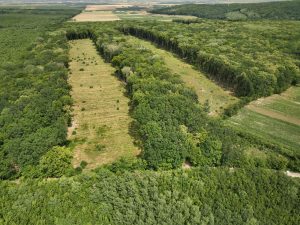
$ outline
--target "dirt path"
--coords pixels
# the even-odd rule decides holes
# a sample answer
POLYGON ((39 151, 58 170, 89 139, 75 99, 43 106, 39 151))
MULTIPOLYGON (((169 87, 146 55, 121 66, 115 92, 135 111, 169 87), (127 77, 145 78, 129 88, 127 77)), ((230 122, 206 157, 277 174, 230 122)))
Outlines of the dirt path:
POLYGON ((290 123, 300 126, 300 120, 296 118, 279 113, 274 111, 270 110, 255 106, 254 104, 250 104, 245 107, 253 111, 266 116, 277 119, 290 123))
POLYGON ((103 164, 111 163, 123 156, 133 156, 138 154, 139 150, 133 143, 133 139, 129 134, 129 128, 132 121, 128 114, 129 108, 129 99, 124 96, 125 89, 122 83, 113 74, 115 70, 99 56, 91 40, 85 39, 70 42, 70 57, 71 61, 70 66, 69 82, 72 87, 72 97, 74 101, 73 124, 69 131, 69 138, 74 144, 74 159, 73 163, 74 167, 78 166, 82 160, 88 163, 87 169, 91 169, 103 164))
POLYGON ((133 43, 144 46, 163 58, 167 66, 173 74, 179 74, 186 85, 194 89, 198 97, 200 103, 204 104, 207 99, 209 101, 210 109, 210 115, 214 116, 219 114, 229 105, 234 103, 238 101, 237 97, 232 96, 230 92, 226 91, 216 84, 207 78, 204 74, 199 71, 194 69, 192 65, 186 63, 182 60, 173 55, 171 52, 158 48, 150 42, 133 37, 130 36, 130 41, 133 43))
POLYGON ((293 172, 288 171, 287 170, 286 175, 292 177, 300 178, 300 173, 293 172))

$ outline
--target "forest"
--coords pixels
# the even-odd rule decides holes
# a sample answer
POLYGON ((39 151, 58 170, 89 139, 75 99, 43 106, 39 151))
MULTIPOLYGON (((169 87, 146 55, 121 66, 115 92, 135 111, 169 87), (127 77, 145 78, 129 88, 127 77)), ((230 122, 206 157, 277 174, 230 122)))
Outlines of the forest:
MULTIPOLYGON (((128 20, 101 22, 71 22, 71 18, 82 10, 82 5, 54 6, 31 8, 10 8, 0 7, 0 40, 0 48, 0 224, 252 224, 300 224, 300 205, 299 178, 287 176, 287 171, 300 172, 300 154, 298 149, 248 132, 228 125, 228 121, 246 104, 261 97, 278 94, 299 83, 299 22, 292 18, 285 20, 228 21, 224 20, 197 19, 192 21, 177 20, 165 22, 154 19, 147 21, 128 20), (129 112, 132 122, 126 131, 134 139, 134 143, 140 150, 139 156, 123 157, 94 169, 87 169, 88 163, 82 159, 79 166, 74 166, 74 146, 88 141, 85 139, 69 139, 78 132, 76 126, 85 126, 75 119, 74 107, 78 106, 74 99, 74 88, 70 83, 70 78, 76 71, 70 68, 71 63, 78 62, 80 76, 95 77, 88 64, 96 65, 100 62, 83 53, 75 58, 70 57, 71 41, 89 39, 100 57, 115 71, 109 75, 117 78, 129 103, 129 112), (210 115, 209 102, 202 104, 196 92, 167 66, 165 59, 156 52, 131 38, 142 39, 168 51, 205 74, 208 78, 238 98, 238 102, 225 109, 223 114, 215 117, 210 115), (18 20, 21 15, 25 20, 18 20)), ((107 127, 97 127, 99 141, 105 134, 107 127)), ((85 90, 103 91, 94 84, 89 86, 85 90)), ((102 99, 97 99, 94 104, 106 106, 102 99)), ((113 106, 117 112, 120 106, 118 98, 113 106)), ((261 11, 260 15, 268 15, 269 7, 261 11)), ((77 110, 83 112, 95 110, 83 107, 77 110)), ((94 113, 90 120, 100 119, 94 113)), ((106 147, 99 144, 97 152, 106 147)), ((253 10, 259 9, 253 4, 253 10)), ((103 82, 101 86, 110 85, 103 82)))
POLYGON ((20 11, 17 15, 15 12, 1 14, 1 40, 8 40, 1 44, 1 50, 1 54, 0 81, 0 128, 0 178, 4 179, 13 177, 20 173, 24 168, 36 165, 40 158, 56 145, 62 145, 66 143, 66 135, 67 125, 70 120, 68 108, 72 103, 69 93, 70 88, 67 82, 68 47, 64 33, 56 31, 60 23, 71 15, 76 14, 79 10, 73 10, 70 14, 67 10, 63 15, 53 15, 52 10, 49 15, 45 13, 42 15, 24 12, 24 20, 19 21, 20 11), (35 40, 33 43, 29 40, 35 40))
POLYGON ((272 22, 267 21, 251 22, 236 22, 233 27, 232 24, 225 21, 204 21, 190 24, 174 23, 167 24, 154 21, 155 22, 127 23, 120 29, 125 33, 137 36, 154 42, 160 46, 170 50, 205 72, 214 79, 229 88, 233 89, 238 96, 256 98, 282 92, 290 86, 299 82, 299 59, 298 54, 299 26, 299 22, 288 21, 272 22), (267 32, 261 28, 265 26, 269 28, 267 32))
POLYGON ((274 173, 270 171, 257 169, 228 171, 228 169, 220 168, 211 169, 205 168, 199 168, 188 171, 177 170, 156 172, 148 171, 123 172, 115 167, 113 172, 107 169, 102 169, 92 174, 84 174, 71 178, 40 180, 31 180, 23 181, 18 184, 4 182, 0 183, 0 224, 100 224, 179 224, 212 224, 278 224, 282 225, 299 224, 299 181, 287 177, 281 173, 274 173))
POLYGON ((294 20, 300 20, 300 1, 296 0, 291 1, 273 2, 256 3, 228 4, 192 4, 176 5, 171 7, 157 8, 150 11, 153 13, 161 14, 178 15, 190 15, 195 16, 200 18, 215 19, 224 19, 236 21, 237 20, 247 20, 272 19, 279 20, 283 19, 294 20))

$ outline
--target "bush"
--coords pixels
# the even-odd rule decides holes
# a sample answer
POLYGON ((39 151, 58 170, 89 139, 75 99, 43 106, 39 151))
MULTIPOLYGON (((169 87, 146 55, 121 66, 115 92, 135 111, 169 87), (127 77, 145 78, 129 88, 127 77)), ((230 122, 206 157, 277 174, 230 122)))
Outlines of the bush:
POLYGON ((46 153, 41 159, 39 163, 38 167, 37 167, 43 177, 60 177, 64 175, 68 172, 72 170, 73 170, 71 163, 72 158, 72 154, 71 150, 65 147, 54 147, 54 148, 46 153))

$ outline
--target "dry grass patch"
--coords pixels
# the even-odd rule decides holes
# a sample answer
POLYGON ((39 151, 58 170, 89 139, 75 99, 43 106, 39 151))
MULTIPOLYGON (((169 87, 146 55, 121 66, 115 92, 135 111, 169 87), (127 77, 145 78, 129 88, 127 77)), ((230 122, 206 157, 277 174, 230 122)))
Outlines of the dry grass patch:
POLYGON ((88 164, 86 168, 91 169, 101 165, 113 162, 123 156, 134 156, 138 154, 139 150, 133 143, 133 139, 129 134, 129 128, 132 121, 128 114, 129 108, 129 99, 123 95, 125 90, 122 83, 113 75, 114 69, 101 58, 97 53, 92 41, 87 39, 83 40, 70 41, 70 59, 71 57, 69 82, 72 86, 72 96, 74 100, 74 112, 73 125, 69 132, 69 138, 75 145, 73 167, 79 166, 81 161, 86 161, 88 164))
POLYGON ((72 21, 77 22, 86 22, 91 21, 89 22, 104 21, 113 21, 120 20, 120 18, 115 14, 111 11, 94 11, 88 12, 90 11, 85 11, 81 13, 72 18, 72 21))

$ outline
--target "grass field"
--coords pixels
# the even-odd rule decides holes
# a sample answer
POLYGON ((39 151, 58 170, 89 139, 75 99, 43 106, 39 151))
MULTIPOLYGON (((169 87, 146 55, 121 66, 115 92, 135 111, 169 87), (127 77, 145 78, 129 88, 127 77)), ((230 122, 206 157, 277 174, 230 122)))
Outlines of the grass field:
POLYGON ((134 146, 132 137, 129 134, 129 128, 131 120, 128 114, 129 108, 128 104, 129 100, 124 95, 124 88, 122 83, 113 75, 114 69, 100 58, 91 40, 84 39, 70 42, 70 58, 72 61, 70 64, 70 73, 69 82, 72 86, 72 96, 74 100, 74 112, 73 125, 69 130, 69 138, 74 145, 74 166, 78 166, 82 160, 88 162, 87 169, 91 169, 103 164, 110 163, 123 156, 136 156, 139 152, 138 148, 134 146))
POLYGON ((194 69, 192 65, 186 63, 172 54, 168 51, 158 48, 154 45, 148 41, 145 41, 134 37, 130 37, 130 41, 135 44, 144 46, 152 51, 164 59, 166 66, 170 69, 172 73, 179 74, 184 82, 190 87, 194 89, 198 96, 199 102, 203 104, 207 99, 210 106, 210 115, 217 115, 221 113, 223 109, 239 100, 235 97, 210 80, 202 73, 194 69))
POLYGON ((227 121, 228 124, 238 129, 267 139, 279 145, 281 144, 290 149, 296 150, 300 150, 300 140, 299 136, 300 132, 300 119, 299 121, 300 111, 299 107, 300 101, 300 87, 292 87, 280 95, 275 95, 265 98, 259 99, 253 102, 240 111, 237 115, 231 118, 227 121))

